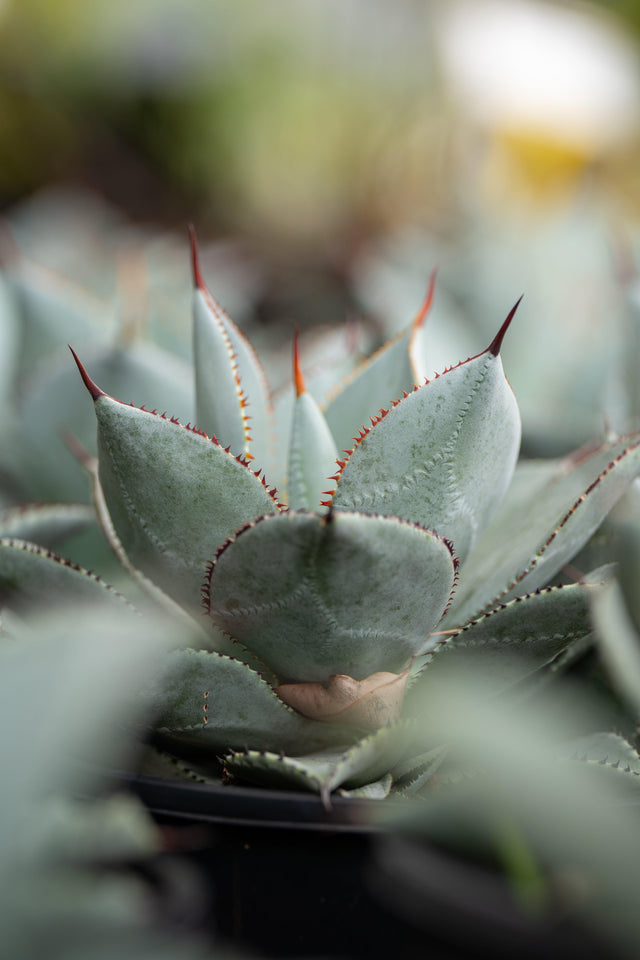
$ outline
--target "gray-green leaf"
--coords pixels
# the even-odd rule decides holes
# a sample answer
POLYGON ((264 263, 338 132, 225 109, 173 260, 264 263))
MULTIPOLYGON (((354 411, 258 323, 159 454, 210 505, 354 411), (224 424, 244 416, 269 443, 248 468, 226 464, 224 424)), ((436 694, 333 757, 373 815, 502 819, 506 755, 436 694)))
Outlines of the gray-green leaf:
POLYGON ((354 739, 358 732, 346 730, 338 724, 326 723, 306 719, 284 704, 262 677, 241 661, 220 654, 193 650, 181 650, 170 653, 161 663, 160 669, 140 693, 154 728, 161 733, 172 752, 180 754, 185 745, 211 751, 232 748, 242 748, 250 744, 254 749, 296 752, 323 748, 329 744, 346 743, 354 739))
POLYGON ((193 304, 194 360, 196 391, 196 415, 199 426, 216 437, 236 455, 255 459, 258 466, 264 469, 268 461, 269 413, 268 389, 265 376, 257 356, 246 338, 208 291, 201 277, 194 235, 192 231, 192 247, 195 287, 193 304))
POLYGON ((68 608, 70 604, 113 603, 126 610, 127 602, 98 577, 37 545, 23 540, 0 539, 0 605, 7 605, 11 610, 30 611, 60 607, 68 608))
POLYGON ((251 781, 269 786, 291 786, 317 792, 327 801, 331 792, 343 785, 348 788, 356 789, 378 781, 387 773, 393 762, 403 751, 404 728, 400 725, 384 728, 345 749, 327 749, 298 756, 281 756, 268 752, 248 751, 244 753, 233 753, 225 755, 225 767, 231 772, 251 781))
POLYGON ((460 623, 500 600, 505 601, 525 592, 531 592, 548 582, 580 549, 599 526, 609 511, 640 472, 640 433, 587 451, 580 450, 553 465, 545 464, 523 468, 522 476, 513 484, 495 517, 478 542, 473 554, 463 569, 454 604, 447 618, 448 625, 460 623))
POLYGON ((520 443, 520 420, 515 398, 504 376, 500 357, 488 351, 452 369, 421 387, 394 406, 368 431, 364 432, 344 466, 333 498, 334 508, 394 515, 432 529, 452 540, 457 555, 463 560, 502 499, 513 473, 520 443))
POLYGON ((245 529, 221 551, 212 567, 208 603, 213 619, 267 663, 284 682, 324 681, 334 674, 345 674, 359 681, 378 671, 398 671, 404 668, 439 620, 449 600, 455 577, 455 564, 449 545, 431 532, 396 519, 340 512, 325 516, 291 512, 265 518, 245 529))
POLYGON ((549 663, 559 654, 588 637, 592 631, 588 600, 588 588, 580 584, 561 587, 549 587, 535 593, 518 598, 469 623, 457 633, 447 638, 426 655, 424 669, 414 688, 421 698, 428 697, 430 689, 458 675, 490 674, 492 691, 496 693, 517 682, 549 663))
POLYGON ((105 498, 116 531, 133 564, 154 580, 171 596, 189 609, 198 609, 206 565, 222 542, 246 522, 262 514, 278 512, 279 506, 272 493, 245 463, 224 450, 218 443, 165 417, 123 404, 102 393, 84 372, 85 382, 94 397, 98 425, 99 471, 105 498))

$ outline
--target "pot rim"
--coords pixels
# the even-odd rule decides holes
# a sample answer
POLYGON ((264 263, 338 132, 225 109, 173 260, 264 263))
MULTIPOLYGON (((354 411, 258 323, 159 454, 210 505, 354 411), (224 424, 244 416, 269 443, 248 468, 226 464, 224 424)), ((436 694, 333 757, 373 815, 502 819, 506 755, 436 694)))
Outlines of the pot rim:
MULTIPOLYGON (((378 822, 381 801, 377 799, 343 797, 333 794, 326 803, 318 795, 296 791, 230 784, 226 785, 184 781, 114 770, 108 772, 109 779, 134 793, 154 815, 171 817, 180 820, 248 826, 371 834, 386 832, 386 828, 378 822)), ((384 799, 385 807, 397 801, 384 799)))

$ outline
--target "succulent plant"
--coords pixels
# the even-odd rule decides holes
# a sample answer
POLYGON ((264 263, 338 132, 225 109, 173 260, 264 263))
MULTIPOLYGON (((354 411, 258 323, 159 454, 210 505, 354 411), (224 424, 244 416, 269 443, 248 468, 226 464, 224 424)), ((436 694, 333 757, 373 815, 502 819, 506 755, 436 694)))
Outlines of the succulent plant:
MULTIPOLYGON (((640 471, 640 434, 593 445, 561 460, 517 463, 521 425, 516 400, 503 372, 499 349, 517 308, 516 303, 487 349, 427 380, 428 334, 425 322, 434 293, 434 278, 417 319, 344 381, 322 408, 305 386, 296 339, 294 354, 295 394, 286 468, 273 459, 268 386, 256 353, 205 287, 192 237, 194 292, 194 362, 197 428, 166 413, 125 404, 104 393, 75 356, 84 383, 93 401, 98 427, 98 463, 87 457, 103 527, 134 580, 176 621, 176 649, 162 655, 143 692, 150 722, 142 732, 161 750, 145 769, 215 777, 220 753, 227 773, 258 782, 285 783, 327 794, 338 787, 383 796, 391 789, 420 793, 444 757, 443 747, 412 717, 451 669, 490 668, 499 688, 514 690, 525 677, 550 675, 580 653, 592 638, 585 584, 554 582, 640 471), (286 475, 287 499, 269 480, 286 475)), ((8 537, 0 541, 0 581, 8 608, 37 600, 107 593, 103 584, 47 551, 8 537)))

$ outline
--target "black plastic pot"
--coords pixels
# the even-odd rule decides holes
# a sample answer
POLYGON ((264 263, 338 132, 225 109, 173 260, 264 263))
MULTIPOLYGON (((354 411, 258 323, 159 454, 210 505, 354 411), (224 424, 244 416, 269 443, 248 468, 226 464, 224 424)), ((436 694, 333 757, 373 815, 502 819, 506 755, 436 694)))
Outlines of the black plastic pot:
POLYGON ((248 787, 200 785, 145 777, 126 776, 122 779, 152 812, 175 851, 168 855, 186 857, 203 876, 208 898, 206 925, 218 943, 268 957, 376 957, 381 950, 408 957, 423 955, 414 950, 413 935, 402 918, 385 913, 366 881, 377 829, 372 825, 371 802, 335 797, 327 808, 316 795, 248 787))
POLYGON ((202 924, 222 948, 226 944, 265 957, 316 957, 369 958, 387 954, 404 958, 469 958, 489 955, 495 958, 599 958, 612 952, 564 919, 536 919, 520 907, 507 883, 497 873, 434 849, 422 841, 392 834, 375 825, 373 815, 379 802, 335 797, 327 809, 315 795, 237 786, 212 786, 125 775, 120 780, 142 799, 164 830, 170 857, 186 858, 200 872, 204 894, 202 924))

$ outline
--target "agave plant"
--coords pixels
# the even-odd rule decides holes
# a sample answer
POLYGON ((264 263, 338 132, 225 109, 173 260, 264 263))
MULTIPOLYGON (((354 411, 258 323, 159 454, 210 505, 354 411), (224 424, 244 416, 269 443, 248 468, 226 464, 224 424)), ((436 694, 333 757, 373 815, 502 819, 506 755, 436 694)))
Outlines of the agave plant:
MULTIPOLYGON (((499 352, 517 303, 486 350, 428 379, 428 317, 434 282, 415 321, 344 381, 322 408, 306 387, 296 341, 294 353, 294 398, 286 466, 274 460, 268 386, 254 350, 205 287, 192 237, 194 287, 194 364, 198 428, 162 412, 120 402, 102 391, 76 356, 81 377, 92 399, 98 424, 98 462, 87 461, 94 474, 96 502, 105 531, 132 577, 176 622, 176 649, 165 655, 143 689, 150 721, 143 732, 161 750, 145 768, 177 775, 215 776, 220 754, 227 773, 258 782, 285 783, 327 794, 339 787, 383 796, 391 789, 419 792, 443 759, 443 749, 412 716, 415 697, 422 703, 448 670, 489 665, 499 688, 512 688, 528 675, 550 673, 579 653, 592 636, 584 583, 547 586, 584 545, 640 470, 640 434, 581 449, 564 460, 517 464, 521 418, 499 352), (286 497, 269 480, 285 476, 286 497)), ((0 574, 7 603, 106 593, 102 582, 23 540, 0 540, 0 574)))

